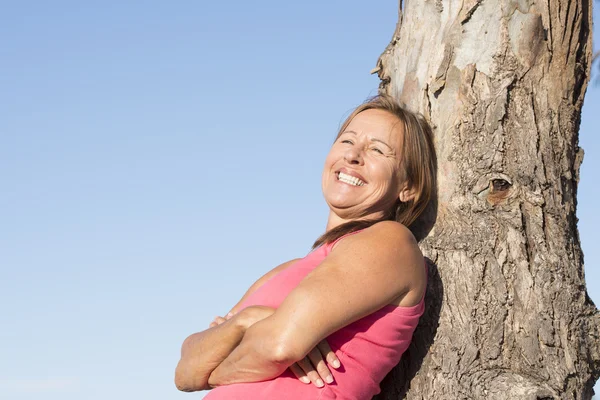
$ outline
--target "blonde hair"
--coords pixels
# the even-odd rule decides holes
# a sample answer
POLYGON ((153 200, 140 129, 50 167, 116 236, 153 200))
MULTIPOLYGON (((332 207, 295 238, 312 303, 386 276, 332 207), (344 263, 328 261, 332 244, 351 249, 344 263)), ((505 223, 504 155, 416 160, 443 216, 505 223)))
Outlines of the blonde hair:
POLYGON ((413 225, 425 210, 435 195, 437 186, 437 158, 433 141, 433 133, 431 127, 421 115, 409 111, 388 95, 379 95, 369 99, 354 110, 346 119, 341 126, 335 140, 344 132, 350 123, 358 114, 367 110, 373 109, 386 111, 398 118, 400 122, 404 124, 404 129, 401 164, 405 178, 415 195, 410 201, 402 202, 398 199, 393 208, 387 211, 384 217, 376 220, 361 220, 351 221, 340 225, 326 232, 315 241, 313 248, 332 242, 344 235, 370 226, 384 220, 394 220, 408 227, 419 242, 425 237, 424 231, 413 225))

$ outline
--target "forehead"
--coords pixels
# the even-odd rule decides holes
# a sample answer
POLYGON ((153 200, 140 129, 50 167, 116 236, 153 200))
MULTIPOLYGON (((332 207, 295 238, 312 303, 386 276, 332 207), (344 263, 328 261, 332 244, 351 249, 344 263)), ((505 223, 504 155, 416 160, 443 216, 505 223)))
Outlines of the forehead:
POLYGON ((360 135, 368 135, 369 137, 387 141, 391 145, 396 145, 402 142, 404 131, 404 125, 399 118, 387 111, 375 109, 369 109, 358 114, 351 120, 345 131, 352 131, 360 135))

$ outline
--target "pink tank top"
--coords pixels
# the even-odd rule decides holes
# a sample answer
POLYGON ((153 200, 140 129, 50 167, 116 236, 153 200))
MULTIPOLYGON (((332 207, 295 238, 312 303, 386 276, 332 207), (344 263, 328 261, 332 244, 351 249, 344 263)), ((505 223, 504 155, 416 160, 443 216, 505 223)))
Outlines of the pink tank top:
MULTIPOLYGON (((332 349, 340 360, 342 367, 338 370, 330 368, 335 381, 322 388, 300 382, 289 369, 277 378, 262 382, 244 383, 222 386, 211 390, 205 398, 209 400, 263 400, 280 399, 291 400, 328 399, 369 400, 380 391, 379 384, 390 370, 398 363, 402 355, 409 345, 415 328, 424 310, 424 298, 417 305, 410 307, 401 307, 389 305, 337 331, 326 338, 332 349)), ((241 308, 253 305, 261 305, 277 308, 306 275, 319 265, 329 253, 336 242, 332 242, 317 249, 267 281, 242 304, 241 308)))

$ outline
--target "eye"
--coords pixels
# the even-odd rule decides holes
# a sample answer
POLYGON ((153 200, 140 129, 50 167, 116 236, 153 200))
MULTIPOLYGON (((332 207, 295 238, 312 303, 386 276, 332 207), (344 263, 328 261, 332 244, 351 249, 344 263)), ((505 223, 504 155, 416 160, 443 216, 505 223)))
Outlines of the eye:
POLYGON ((374 147, 373 149, 372 147, 372 150, 382 155, 384 154, 383 151, 382 151, 378 148, 374 147))
POLYGON ((353 144, 353 142, 349 139, 345 139, 341 141, 341 143, 348 144, 353 144))

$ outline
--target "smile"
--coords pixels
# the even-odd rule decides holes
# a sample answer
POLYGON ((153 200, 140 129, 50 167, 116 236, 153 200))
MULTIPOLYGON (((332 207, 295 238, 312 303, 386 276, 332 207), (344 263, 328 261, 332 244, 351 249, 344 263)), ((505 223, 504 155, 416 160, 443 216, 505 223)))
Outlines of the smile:
POLYGON ((360 179, 356 177, 344 173, 339 171, 338 176, 338 180, 344 183, 351 184, 349 185, 356 186, 362 186, 366 184, 360 179))

